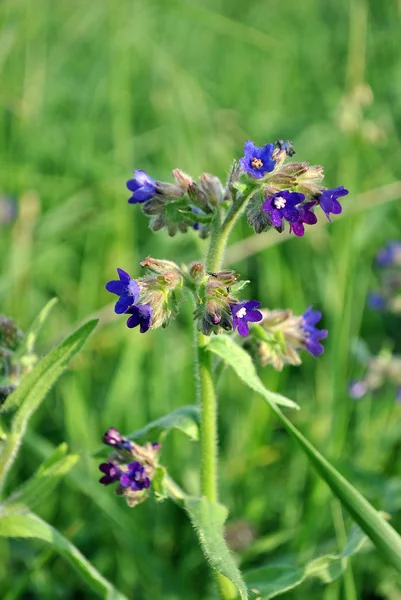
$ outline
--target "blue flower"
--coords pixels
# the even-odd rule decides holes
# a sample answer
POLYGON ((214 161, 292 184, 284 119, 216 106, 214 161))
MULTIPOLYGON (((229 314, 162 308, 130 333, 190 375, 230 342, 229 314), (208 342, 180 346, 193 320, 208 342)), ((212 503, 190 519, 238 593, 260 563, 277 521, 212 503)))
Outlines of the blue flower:
POLYGON ((263 204, 263 211, 269 213, 272 223, 274 227, 282 227, 283 218, 292 223, 299 223, 302 214, 304 214, 298 205, 305 200, 305 196, 301 193, 286 191, 279 192, 267 198, 263 204))
POLYGON ((374 310, 381 310, 385 308, 386 306, 386 301, 383 295, 377 292, 372 292, 368 295, 368 299, 367 297, 369 307, 374 310))
POLYGON ((305 337, 304 341, 305 347, 313 357, 321 354, 324 352, 324 348, 320 342, 320 340, 326 338, 328 334, 328 330, 320 330, 315 327, 316 323, 321 320, 322 314, 320 311, 313 311, 311 306, 303 313, 302 318, 301 327, 305 337))
POLYGON ((143 170, 134 170, 134 178, 130 180, 126 183, 127 188, 133 193, 127 202, 132 203, 142 203, 150 199, 158 193, 156 188, 157 182, 152 178, 143 170))
POLYGON ((275 164, 275 160, 272 159, 272 155, 274 150, 274 144, 267 144, 259 148, 251 141, 247 141, 244 146, 244 150, 245 156, 239 160, 242 169, 256 179, 262 178, 267 172, 273 171, 275 164))
POLYGON ((118 449, 131 450, 132 446, 131 442, 127 438, 123 437, 117 429, 113 428, 109 428, 102 438, 103 443, 118 449))
POLYGON ((257 301, 252 300, 230 305, 233 319, 233 329, 238 329, 238 333, 245 338, 249 333, 249 327, 248 322, 257 322, 263 319, 262 313, 258 310, 255 310, 262 304, 257 301))
POLYGON ((291 140, 287 140, 285 141, 281 139, 277 139, 275 143, 276 147, 281 151, 283 151, 284 150, 289 157, 293 156, 296 153, 293 146, 293 142, 291 140))
POLYGON ((121 269, 117 269, 119 280, 112 280, 106 284, 106 290, 119 296, 120 297, 115 306, 115 313, 120 314, 125 313, 129 307, 137 302, 140 290, 138 285, 135 281, 131 279, 128 273, 121 269))
POLYGON ((145 333, 150 328, 152 315, 152 310, 149 304, 144 304, 140 305, 133 305, 128 308, 126 312, 131 315, 127 321, 127 325, 129 328, 133 328, 139 325, 141 333, 145 333))
POLYGON ((398 387, 396 394, 396 401, 399 405, 401 402, 401 387, 398 387))
POLYGON ((387 267, 392 265, 399 255, 401 260, 401 242, 397 241, 398 242, 392 242, 378 252, 376 259, 377 264, 382 267, 387 267))
POLYGON ((140 463, 135 461, 128 464, 128 472, 123 473, 120 478, 120 482, 123 487, 129 488, 133 491, 140 491, 149 488, 150 484, 150 479, 146 475, 145 469, 140 463))
POLYGON ((99 465, 99 470, 105 474, 99 481, 101 483, 105 485, 109 485, 119 480, 122 473, 120 469, 117 464, 112 461, 108 461, 107 463, 103 463, 99 465))
POLYGON ((342 186, 332 189, 324 190, 322 193, 317 199, 322 209, 329 221, 331 221, 330 214, 340 214, 342 211, 342 207, 338 199, 338 198, 346 195, 350 192, 342 186))
POLYGON ((317 223, 317 218, 313 211, 310 209, 317 204, 317 201, 312 201, 304 204, 298 207, 298 220, 290 223, 290 227, 289 231, 300 237, 304 236, 304 223, 312 225, 317 223))

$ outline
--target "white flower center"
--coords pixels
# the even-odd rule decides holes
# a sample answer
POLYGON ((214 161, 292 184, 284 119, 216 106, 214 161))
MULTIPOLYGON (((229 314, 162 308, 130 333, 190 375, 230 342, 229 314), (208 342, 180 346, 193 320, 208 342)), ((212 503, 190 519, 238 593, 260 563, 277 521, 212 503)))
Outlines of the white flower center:
POLYGON ((242 318, 247 314, 247 311, 245 307, 240 308, 236 314, 237 317, 241 319, 242 318))
POLYGON ((274 200, 274 204, 277 209, 281 209, 285 207, 286 205, 286 200, 282 197, 278 197, 274 200))

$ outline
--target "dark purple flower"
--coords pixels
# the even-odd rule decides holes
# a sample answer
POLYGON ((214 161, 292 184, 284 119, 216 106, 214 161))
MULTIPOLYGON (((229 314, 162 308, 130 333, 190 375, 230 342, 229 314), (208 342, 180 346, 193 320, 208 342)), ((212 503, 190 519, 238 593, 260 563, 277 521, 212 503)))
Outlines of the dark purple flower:
POLYGON ((367 392, 368 391, 366 383, 362 380, 352 380, 349 385, 348 390, 349 395, 354 399, 357 400, 363 397, 367 392))
POLYGON ((326 338, 328 334, 328 330, 320 330, 315 327, 316 323, 321 320, 322 314, 320 311, 313 311, 311 305, 304 313, 302 316, 302 322, 301 326, 305 336, 305 346, 312 356, 316 356, 321 354, 324 352, 324 348, 320 341, 322 339, 326 338))
POLYGON ((119 280, 112 280, 106 284, 106 290, 119 296, 120 297, 115 306, 115 313, 120 314, 126 312, 129 307, 137 302, 140 290, 138 284, 130 278, 129 274, 123 270, 118 268, 117 271, 119 276, 119 280))
POLYGON ((376 261, 379 266, 384 267, 391 266, 396 258, 399 256, 401 257, 401 242, 397 241, 398 242, 391 242, 384 248, 379 251, 376 258, 376 261))
POLYGON ((251 141, 247 141, 244 146, 244 150, 245 156, 239 160, 242 169, 256 179, 262 178, 267 172, 273 171, 275 164, 275 160, 272 159, 272 155, 274 150, 274 144, 267 144, 259 148, 251 141))
POLYGON ((111 484, 119 480, 122 472, 118 466, 112 461, 108 461, 107 463, 103 463, 99 465, 99 470, 105 474, 99 481, 101 483, 105 485, 111 484))
POLYGON ((322 193, 317 199, 321 207, 329 221, 331 221, 330 214, 340 214, 342 211, 342 207, 338 199, 338 198, 346 195, 350 192, 342 186, 332 189, 324 190, 322 193))
POLYGON ((128 472, 123 473, 120 478, 120 482, 123 487, 128 487, 133 491, 140 491, 149 488, 150 484, 150 479, 146 475, 145 469, 140 463, 135 461, 128 464, 128 472))
POLYGON ((134 178, 130 180, 126 183, 127 188, 133 193, 127 202, 132 203, 142 203, 150 199, 157 194, 156 181, 152 178, 143 170, 134 170, 134 178))
POLYGON ((122 436, 118 430, 114 428, 109 428, 102 438, 103 443, 116 448, 121 449, 130 450, 132 445, 130 441, 126 438, 122 436))
POLYGON ((263 204, 263 211, 269 213, 272 223, 274 227, 282 227, 283 218, 292 223, 298 223, 301 216, 303 214, 301 210, 297 205, 304 201, 305 197, 303 194, 295 192, 286 191, 279 192, 267 198, 263 204))
POLYGON ((298 211, 299 215, 298 221, 291 222, 289 231, 300 237, 304 236, 304 223, 312 225, 317 223, 317 218, 311 208, 317 204, 317 201, 312 201, 304 204, 298 207, 298 211))
POLYGON ((383 295, 377 292, 373 292, 369 293, 368 298, 367 297, 369 307, 374 310, 380 310, 384 309, 386 305, 386 301, 383 295))
POLYGON ((233 320, 233 329, 238 329, 238 333, 245 338, 249 333, 249 327, 248 322, 257 322, 262 320, 263 316, 259 310, 255 310, 262 304, 257 301, 251 300, 236 304, 231 304, 231 309, 233 320))
POLYGON ((131 315, 127 321, 127 325, 129 328, 133 328, 139 325, 141 333, 145 333, 150 328, 152 315, 152 310, 149 304, 142 304, 138 305, 132 305, 127 309, 126 313, 131 315))

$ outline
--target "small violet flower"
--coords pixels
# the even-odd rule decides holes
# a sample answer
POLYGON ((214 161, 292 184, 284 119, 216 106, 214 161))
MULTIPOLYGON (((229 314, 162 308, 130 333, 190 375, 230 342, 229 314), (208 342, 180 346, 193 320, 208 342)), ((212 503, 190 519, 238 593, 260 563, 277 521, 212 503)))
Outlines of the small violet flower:
POLYGON ((138 285, 135 281, 131 279, 128 273, 121 269, 117 269, 119 280, 112 280, 106 284, 106 290, 119 296, 120 297, 115 306, 115 313, 120 314, 125 313, 129 307, 137 302, 140 290, 138 285))
POLYGON ((103 463, 99 465, 99 470, 105 474, 99 481, 101 483, 105 485, 109 485, 119 480, 122 472, 118 466, 112 461, 108 461, 107 463, 103 463))
POLYGON ((338 199, 338 198, 346 195, 350 192, 342 186, 327 190, 323 190, 322 194, 318 197, 318 201, 322 209, 329 221, 331 221, 330 214, 340 214, 342 211, 342 207, 338 199))
POLYGON ((397 241, 398 242, 392 242, 378 252, 376 259, 377 264, 381 267, 387 267, 392 265, 399 255, 401 261, 401 242, 397 241))
POLYGON ((316 200, 304 204, 298 208, 299 215, 298 220, 294 222, 290 222, 290 227, 289 231, 292 232, 299 237, 303 236, 305 231, 304 228, 304 223, 311 225, 317 223, 317 218, 311 208, 317 204, 316 200))
POLYGON ((272 159, 272 155, 274 150, 274 144, 267 144, 259 148, 251 141, 247 141, 244 146, 244 150, 245 156, 239 160, 242 169, 256 179, 262 178, 267 172, 271 172, 275 167, 275 160, 272 159))
POLYGON ((362 380, 352 380, 349 385, 348 390, 349 395, 355 400, 361 399, 367 393, 368 389, 366 383, 362 380))
POLYGON ((320 311, 313 311, 311 305, 304 313, 302 316, 302 320, 301 327, 305 335, 305 347, 313 357, 321 354, 324 352, 324 348, 320 341, 322 339, 326 338, 328 334, 328 330, 320 330, 315 327, 316 323, 321 320, 322 314, 320 311))
POLYGON ((258 310, 255 310, 262 304, 257 301, 251 300, 236 304, 231 304, 231 309, 233 320, 233 329, 238 329, 238 333, 245 338, 249 333, 249 327, 248 322, 257 322, 263 319, 262 313, 258 310))
POLYGON ((102 439, 103 443, 116 448, 119 449, 131 450, 132 445, 130 441, 126 438, 122 436, 118 430, 114 428, 109 428, 103 436, 102 439))
POLYGON ((120 478, 120 482, 123 487, 129 488, 133 491, 140 491, 149 488, 150 484, 150 479, 146 475, 145 469, 139 462, 135 461, 128 464, 128 472, 123 473, 120 478))
MULTIPOLYGON (((269 213, 272 223, 274 227, 282 227, 283 218, 292 223, 297 223, 298 226, 303 224, 300 221, 301 215, 306 216, 297 205, 304 201, 305 197, 302 193, 295 192, 286 191, 279 192, 267 198, 263 204, 263 211, 269 213)), ((308 209, 303 212, 308 213, 308 209)), ((300 232, 300 227, 296 230, 300 232)), ((300 233, 296 233, 296 235, 300 235, 300 233)), ((308 216, 304 218, 310 218, 308 216)))
POLYGON ((134 178, 130 180, 126 183, 127 188, 133 193, 127 202, 132 203, 142 203, 150 199, 158 193, 156 188, 157 182, 151 177, 143 170, 134 170, 134 178))
POLYGON ((396 402, 399 404, 401 404, 401 387, 398 387, 396 394, 396 402))
POLYGON ((127 321, 127 326, 130 328, 134 328, 139 325, 141 334, 147 332, 151 326, 152 310, 149 304, 143 304, 141 305, 133 305, 128 308, 126 312, 131 315, 127 321))

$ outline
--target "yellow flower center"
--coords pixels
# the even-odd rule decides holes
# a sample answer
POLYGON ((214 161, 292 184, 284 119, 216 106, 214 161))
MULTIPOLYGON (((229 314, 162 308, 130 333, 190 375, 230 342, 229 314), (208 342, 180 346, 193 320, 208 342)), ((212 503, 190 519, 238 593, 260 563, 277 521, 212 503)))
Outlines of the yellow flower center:
POLYGON ((255 157, 254 157, 251 162, 252 167, 256 169, 260 169, 263 165, 263 162, 259 159, 255 157))

